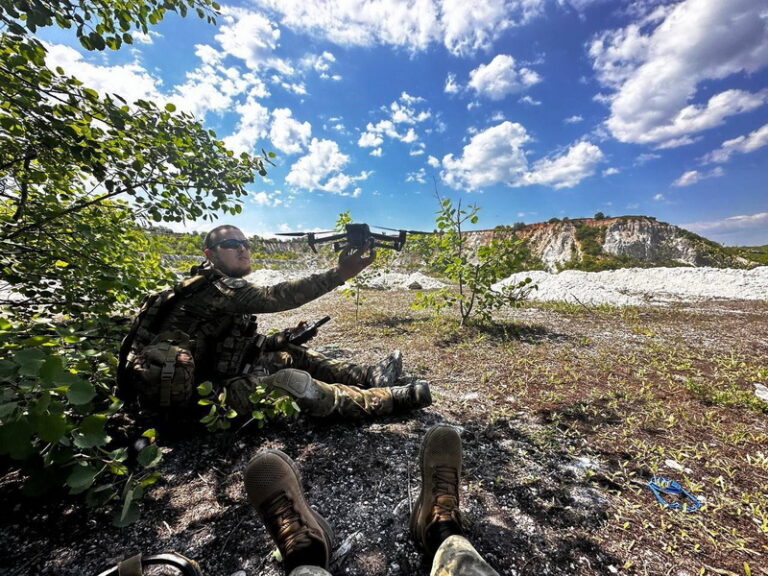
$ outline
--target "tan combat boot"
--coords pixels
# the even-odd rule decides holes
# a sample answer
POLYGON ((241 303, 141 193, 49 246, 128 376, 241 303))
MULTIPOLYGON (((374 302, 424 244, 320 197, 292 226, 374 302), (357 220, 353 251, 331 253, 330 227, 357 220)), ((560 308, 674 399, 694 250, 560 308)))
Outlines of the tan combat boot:
POLYGON ((420 452, 420 463, 422 482, 422 488, 411 515, 410 526, 411 535, 415 542, 432 557, 436 552, 443 540, 454 534, 459 536, 463 533, 459 509, 459 483, 462 466, 462 445, 458 431, 453 426, 438 424, 429 429, 424 438, 420 452))
POLYGON ((282 555, 286 574, 301 565, 319 566, 328 569, 333 543, 333 532, 325 519, 308 505, 305 499, 298 472, 290 458, 282 452, 275 450, 267 450, 254 457, 245 468, 244 480, 248 499, 256 508, 282 555))

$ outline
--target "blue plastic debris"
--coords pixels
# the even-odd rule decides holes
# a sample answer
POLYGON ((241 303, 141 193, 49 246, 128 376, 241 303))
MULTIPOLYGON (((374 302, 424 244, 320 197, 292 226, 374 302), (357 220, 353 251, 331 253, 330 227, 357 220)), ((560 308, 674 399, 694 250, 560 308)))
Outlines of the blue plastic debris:
POLYGON ((692 512, 698 510, 702 505, 701 501, 683 488, 678 482, 662 477, 653 477, 647 484, 660 504, 665 507, 673 509, 681 509, 687 512, 692 512))

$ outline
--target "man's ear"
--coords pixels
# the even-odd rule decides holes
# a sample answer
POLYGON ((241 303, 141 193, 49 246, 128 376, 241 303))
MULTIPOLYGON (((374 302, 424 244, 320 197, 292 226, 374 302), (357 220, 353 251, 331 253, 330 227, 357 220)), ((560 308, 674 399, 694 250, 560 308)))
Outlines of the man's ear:
POLYGON ((212 249, 208 248, 205 248, 203 251, 206 257, 210 262, 212 255, 212 249))

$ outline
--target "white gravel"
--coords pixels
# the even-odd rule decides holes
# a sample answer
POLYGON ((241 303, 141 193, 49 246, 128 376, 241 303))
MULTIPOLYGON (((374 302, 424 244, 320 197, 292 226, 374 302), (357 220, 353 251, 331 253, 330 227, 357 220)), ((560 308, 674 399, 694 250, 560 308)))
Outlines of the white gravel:
MULTIPOLYGON (((497 288, 530 277, 539 288, 529 295, 530 300, 547 301, 562 301, 596 305, 600 304, 627 305, 661 304, 679 301, 726 300, 768 300, 768 267, 762 266, 751 270, 702 268, 634 268, 600 272, 565 271, 555 274, 542 271, 533 271, 515 274, 495 285, 497 288)), ((390 273, 373 273, 363 280, 367 287, 377 289, 433 289, 445 286, 442 282, 419 273, 408 274, 390 273)), ((247 279, 259 285, 270 285, 286 280, 305 276, 311 272, 266 270, 254 271, 247 279)))
POLYGON ((652 268, 648 269, 634 268, 600 272, 564 271, 556 274, 540 271, 534 271, 515 274, 498 283, 495 287, 518 282, 528 276, 539 287, 528 296, 531 300, 578 302, 586 304, 637 305, 648 304, 661 304, 678 301, 725 300, 768 300, 768 267, 762 266, 751 270, 703 268, 652 268))
MULTIPOLYGON (((365 288, 384 290, 397 289, 437 289, 446 285, 442 282, 418 272, 407 274, 401 273, 372 271, 361 274, 359 278, 365 288)), ((283 281, 301 278, 311 275, 312 271, 288 271, 265 269, 253 271, 246 279, 259 286, 269 286, 283 281)))

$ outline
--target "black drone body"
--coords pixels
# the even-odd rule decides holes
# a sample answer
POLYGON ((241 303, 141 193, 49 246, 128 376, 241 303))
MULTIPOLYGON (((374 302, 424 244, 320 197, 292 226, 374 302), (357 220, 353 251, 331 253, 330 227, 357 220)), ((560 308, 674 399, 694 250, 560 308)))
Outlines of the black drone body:
POLYGON ((373 248, 384 248, 399 251, 403 248, 408 234, 430 234, 426 232, 403 230, 395 230, 396 234, 391 234, 372 232, 368 224, 362 223, 350 223, 345 225, 345 232, 339 232, 332 231, 326 232, 294 232, 277 234, 285 236, 307 236, 309 247, 317 253, 316 244, 333 243, 334 252, 348 248, 359 250, 365 250, 373 248))

